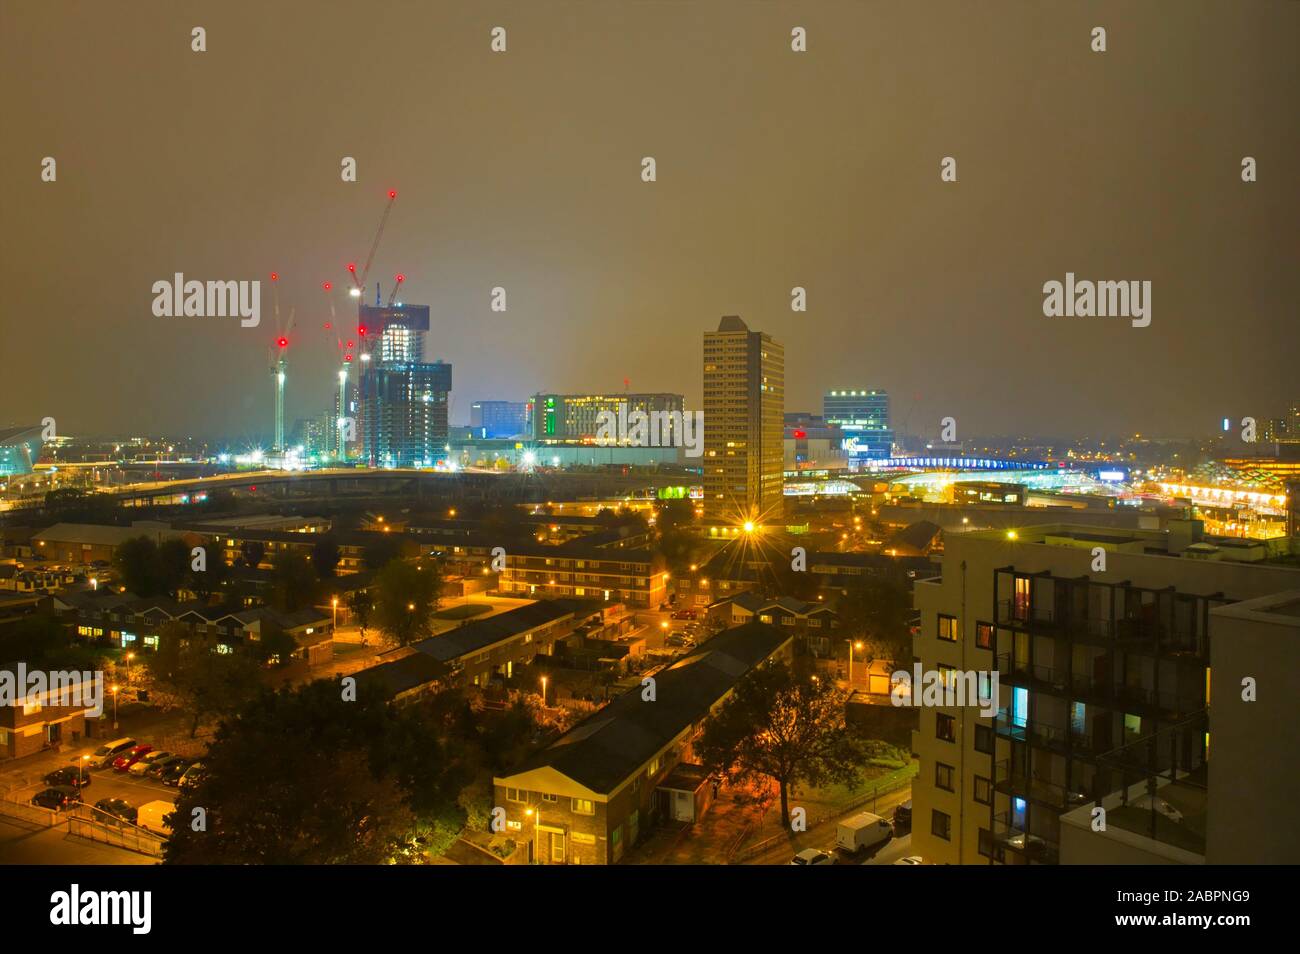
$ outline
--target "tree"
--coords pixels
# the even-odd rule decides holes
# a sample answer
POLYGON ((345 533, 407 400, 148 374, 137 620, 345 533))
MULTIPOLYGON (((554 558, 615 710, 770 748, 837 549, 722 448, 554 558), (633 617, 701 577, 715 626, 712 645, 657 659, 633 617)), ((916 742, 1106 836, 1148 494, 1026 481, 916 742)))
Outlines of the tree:
POLYGON ((911 640, 910 623, 913 613, 907 578, 900 572, 884 575, 866 575, 850 588, 837 607, 845 637, 861 634, 865 638, 880 645, 894 663, 910 661, 913 653, 911 640))
POLYGON ((274 606, 284 612, 292 612, 313 604, 318 580, 315 572, 305 556, 295 550, 282 550, 275 558, 272 573, 274 606))
POLYGON ((242 543, 241 549, 241 553, 245 566, 254 569, 258 567, 264 558, 266 549, 265 544, 260 541, 252 540, 247 540, 242 543))
POLYGON ((860 754, 858 741, 845 728, 843 713, 845 695, 826 682, 796 679, 785 665, 777 663, 749 673, 739 683, 733 693, 707 721, 695 754, 711 772, 737 782, 758 775, 773 779, 780 787, 782 825, 789 827, 789 786, 801 781, 816 785, 833 780, 855 785, 859 777, 860 754))
POLYGON ((320 537, 313 546, 311 556, 311 563, 319 579, 324 580, 334 577, 337 566, 340 561, 340 550, 336 539, 331 535, 326 534, 320 537))
POLYGON ((206 634, 192 633, 182 624, 171 622, 160 628, 157 651, 145 656, 145 666, 155 688, 160 691, 162 703, 184 709, 192 718, 190 737, 195 737, 199 725, 205 718, 227 714, 234 711, 257 690, 261 675, 255 660, 245 652, 220 652, 217 638, 206 634))
POLYGON ((219 540, 210 539, 201 544, 205 552, 204 570, 193 570, 193 559, 187 564, 188 570, 186 581, 187 587, 205 601, 216 593, 220 593, 230 578, 230 568, 224 558, 224 549, 219 540))
POLYGON ((363 563, 366 569, 375 570, 380 570, 399 557, 401 549, 401 541, 389 535, 381 534, 366 544, 363 552, 363 563))
POLYGON ((417 566, 406 561, 394 559, 375 576, 375 623, 396 645, 405 646, 427 635, 431 629, 433 615, 437 608, 441 582, 436 563, 430 559, 417 566))
POLYGON ((158 545, 155 551, 155 560, 154 581, 157 593, 164 593, 174 598, 190 572, 191 558, 191 549, 183 539, 171 538, 158 545))
POLYGON ((349 609, 356 619, 361 636, 364 643, 366 630, 371 621, 373 609, 373 599, 366 589, 356 589, 348 596, 348 605, 349 609))
POLYGON ((390 707, 379 693, 362 685, 356 699, 346 697, 335 680, 320 680, 298 688, 261 693, 220 726, 204 760, 205 775, 198 784, 180 791, 164 860, 168 864, 376 864, 389 859, 394 845, 429 817, 446 815, 447 805, 456 812, 456 795, 464 779, 447 758, 435 724, 422 717, 417 707, 390 707), (199 806, 206 811, 206 831, 195 832, 189 821, 199 806))
POLYGON ((138 596, 145 597, 154 595, 156 591, 155 571, 157 563, 157 547, 154 541, 145 535, 121 542, 113 554, 113 565, 115 576, 127 590, 138 596))

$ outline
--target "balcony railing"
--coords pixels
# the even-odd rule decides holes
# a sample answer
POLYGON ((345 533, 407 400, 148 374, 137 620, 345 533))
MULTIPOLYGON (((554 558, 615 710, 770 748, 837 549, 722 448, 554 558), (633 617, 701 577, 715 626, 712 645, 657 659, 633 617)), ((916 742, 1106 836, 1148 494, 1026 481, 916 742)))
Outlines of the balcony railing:
POLYGON ((1123 684, 1099 678, 1086 671, 1072 672, 1044 665, 1016 660, 1009 652, 995 657, 1000 680, 1012 684, 1107 705, 1139 705, 1171 712, 1177 712, 1203 704, 1194 695, 1192 684, 1188 683, 1184 692, 1167 688, 1156 688, 1137 684, 1123 684))
POLYGON ((1113 620, 1088 617, 1076 614, 1058 614, 1053 606, 1030 606, 1022 600, 1008 599, 999 601, 997 607, 997 625, 1029 630, 1047 635, 1057 634, 1066 635, 1072 638, 1106 643, 1116 636, 1116 625, 1113 620))
POLYGON ((995 764, 994 790, 1006 795, 1026 798, 1054 809, 1063 811, 1085 805, 1091 800, 1085 793, 1025 772, 1023 767, 1011 759, 1003 759, 995 764))
POLYGON ((1095 751, 1094 741, 1091 733, 1057 725, 1042 720, 1032 719, 1025 720, 1024 724, 1017 724, 1008 708, 1003 707, 997 711, 995 730, 998 735, 1011 740, 1048 748, 1057 751, 1064 751, 1067 747, 1083 751, 1095 751))
POLYGON ((1045 864, 1057 864, 1059 860, 1059 845, 1055 838, 1029 832, 1021 825, 1016 824, 1005 811, 995 816, 991 835, 995 844, 1000 845, 1025 857, 1027 861, 1045 864))

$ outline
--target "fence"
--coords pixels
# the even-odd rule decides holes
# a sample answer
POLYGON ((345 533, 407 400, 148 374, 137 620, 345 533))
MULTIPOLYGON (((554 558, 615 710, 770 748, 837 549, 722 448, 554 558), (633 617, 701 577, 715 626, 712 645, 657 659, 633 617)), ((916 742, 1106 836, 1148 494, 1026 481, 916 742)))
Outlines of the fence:
POLYGON ((65 814, 10 797, 0 798, 0 815, 26 823, 49 829, 65 826, 70 835, 161 858, 163 840, 155 834, 128 822, 119 820, 96 808, 82 804, 73 806, 65 814))
MULTIPOLYGON (((910 763, 881 777, 872 788, 854 798, 847 803, 817 817, 807 820, 807 828, 810 829, 870 804, 873 811, 878 797, 891 793, 909 785, 919 770, 918 762, 910 763)), ((787 833, 783 832, 741 849, 738 844, 749 834, 747 829, 728 853, 727 864, 738 864, 758 855, 788 838, 787 833)))
POLYGON ((76 808, 67 817, 68 831, 71 835, 156 857, 162 857, 163 839, 157 835, 131 823, 114 819, 110 821, 106 813, 83 805, 76 808))

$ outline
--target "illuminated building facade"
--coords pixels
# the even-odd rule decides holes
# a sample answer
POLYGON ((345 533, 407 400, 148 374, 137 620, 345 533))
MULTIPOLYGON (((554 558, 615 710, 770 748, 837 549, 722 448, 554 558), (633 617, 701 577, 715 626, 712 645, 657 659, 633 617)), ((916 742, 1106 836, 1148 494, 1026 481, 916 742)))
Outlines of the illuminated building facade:
POLYGON ((0 477, 30 474, 39 456, 42 444, 41 425, 28 426, 0 429, 0 477))
POLYGON ((595 394, 591 395, 538 393, 530 400, 528 410, 532 425, 532 439, 539 442, 569 442, 590 443, 595 441, 600 430, 601 414, 611 414, 618 418, 639 411, 649 415, 655 412, 680 414, 684 407, 683 395, 666 393, 614 394, 595 394))
POLYGON ((704 496, 705 520, 733 525, 739 522, 774 525, 783 521, 784 411, 784 347, 766 333, 751 331, 738 316, 725 316, 715 332, 704 333, 704 496))
POLYGON ((833 390, 825 392, 823 399, 823 416, 827 424, 838 425, 844 436, 843 446, 850 459, 877 459, 890 457, 895 435, 890 428, 889 401, 887 391, 871 389, 851 390, 833 390))

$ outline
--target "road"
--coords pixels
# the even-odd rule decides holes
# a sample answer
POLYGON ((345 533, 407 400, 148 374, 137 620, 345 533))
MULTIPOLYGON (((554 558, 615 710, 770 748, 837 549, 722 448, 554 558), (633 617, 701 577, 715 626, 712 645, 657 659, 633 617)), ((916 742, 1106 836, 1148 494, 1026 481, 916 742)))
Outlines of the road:
POLYGON ((836 829, 839 821, 865 811, 872 811, 887 819, 892 819, 895 807, 912 797, 910 785, 901 789, 881 796, 873 803, 858 807, 819 824, 802 833, 791 833, 788 839, 777 842, 755 856, 747 859, 742 863, 750 865, 786 865, 797 851, 809 848, 821 849, 836 856, 836 864, 892 864, 897 858, 910 854, 910 834, 892 839, 874 853, 869 853, 858 859, 849 859, 835 853, 836 829))

